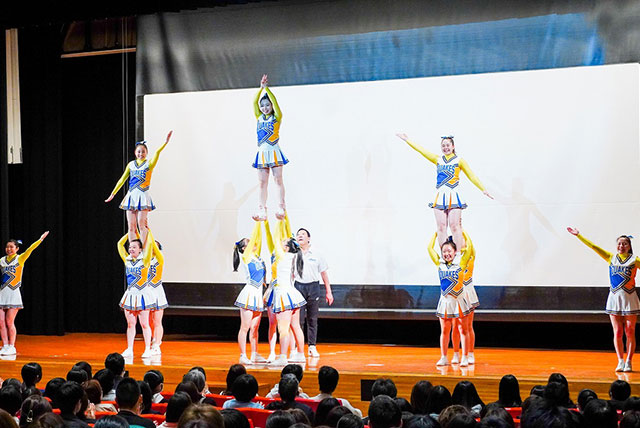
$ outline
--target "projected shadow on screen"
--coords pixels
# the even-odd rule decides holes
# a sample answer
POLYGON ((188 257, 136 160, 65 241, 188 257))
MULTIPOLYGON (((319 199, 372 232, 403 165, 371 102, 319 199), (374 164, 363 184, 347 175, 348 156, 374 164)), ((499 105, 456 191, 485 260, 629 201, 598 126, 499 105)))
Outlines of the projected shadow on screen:
POLYGON ((216 205, 213 215, 205 236, 207 239, 214 238, 223 242, 233 243, 239 238, 235 235, 238 229, 238 210, 248 199, 251 195, 257 189, 257 185, 251 188, 241 196, 237 197, 234 185, 230 182, 224 183, 223 196, 216 205))

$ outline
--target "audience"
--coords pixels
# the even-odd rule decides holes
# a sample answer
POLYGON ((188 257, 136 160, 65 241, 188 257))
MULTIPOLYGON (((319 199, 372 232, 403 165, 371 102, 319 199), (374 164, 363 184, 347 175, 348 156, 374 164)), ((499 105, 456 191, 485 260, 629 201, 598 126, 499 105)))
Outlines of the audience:
POLYGON ((412 406, 415 414, 420 415, 428 415, 426 406, 428 397, 430 392, 433 388, 433 386, 430 381, 425 380, 421 380, 416 383, 412 389, 410 400, 412 406))
POLYGON ((239 364, 232 364, 229 369, 226 378, 226 389, 220 392, 220 395, 232 395, 232 386, 236 378, 243 374, 247 374, 246 369, 243 365, 239 364))
MULTIPOLYGON (((320 393, 314 397, 310 397, 312 400, 321 401, 326 398, 332 397, 337 387, 339 379, 339 373, 335 368, 328 366, 321 366, 318 372, 318 382, 320 393)), ((358 416, 362 417, 362 412, 358 409, 353 407, 346 399, 340 398, 339 400, 343 406, 347 407, 350 411, 358 416)))
POLYGON ((131 425, 138 425, 145 428, 155 428, 155 424, 149 419, 142 418, 139 413, 142 403, 142 395, 138 382, 131 378, 124 378, 120 380, 116 389, 116 402, 120 411, 118 412, 118 416, 122 417, 131 425))
POLYGON ((178 421, 184 412, 192 403, 191 399, 188 394, 181 392, 177 392, 172 395, 172 397, 168 400, 165 417, 165 421, 158 427, 163 428, 173 428, 177 427, 178 421))
POLYGON ((47 399, 41 396, 34 395, 25 399, 22 403, 20 410, 19 426, 22 428, 30 424, 43 414, 53 411, 51 405, 47 399))
POLYGON ((499 385, 498 396, 499 394, 498 402, 501 406, 506 407, 520 407, 522 404, 522 400, 520 394, 519 382, 515 376, 509 374, 502 377, 499 385))
MULTIPOLYGON (((292 374, 297 378, 298 384, 302 381, 303 375, 303 368, 298 364, 288 364, 281 370, 281 378, 288 374, 292 374)), ((275 384, 271 390, 266 396, 266 398, 279 398, 279 384, 275 384)), ((309 399, 310 397, 302 391, 301 387, 298 392, 298 396, 302 398, 309 399)))
POLYGON ((27 388, 32 386, 36 386, 38 382, 42 379, 42 367, 37 362, 31 362, 24 365, 21 370, 22 383, 24 388, 27 388))
POLYGON ((60 410, 60 415, 66 428, 88 428, 88 424, 77 416, 82 406, 82 399, 84 395, 84 390, 77 382, 71 381, 66 381, 58 389, 56 401, 57 406, 60 410))
POLYGON ((631 388, 628 382, 621 380, 615 380, 611 385, 609 391, 609 403, 614 410, 622 410, 625 401, 630 397, 631 393, 631 388))
POLYGON ((223 418, 220 412, 213 406, 206 404, 193 404, 184 411, 178 422, 177 428, 225 428, 223 418))
POLYGON ((389 396, 382 394, 380 394, 373 398, 368 408, 369 424, 370 428, 394 428, 401 427, 402 413, 396 402, 389 396))
POLYGON ((235 409, 224 409, 220 411, 224 422, 224 428, 250 428, 250 424, 248 418, 241 412, 235 409))
POLYGON ((148 384, 151 389, 152 393, 152 403, 166 403, 167 401, 161 393, 162 393, 164 386, 164 377, 162 373, 158 370, 150 370, 144 374, 143 380, 148 384))
POLYGON ((225 402, 223 406, 224 409, 243 408, 264 408, 263 404, 259 402, 252 402, 253 398, 258 394, 258 383, 254 376, 249 374, 243 374, 236 378, 232 387, 232 394, 234 398, 225 402))

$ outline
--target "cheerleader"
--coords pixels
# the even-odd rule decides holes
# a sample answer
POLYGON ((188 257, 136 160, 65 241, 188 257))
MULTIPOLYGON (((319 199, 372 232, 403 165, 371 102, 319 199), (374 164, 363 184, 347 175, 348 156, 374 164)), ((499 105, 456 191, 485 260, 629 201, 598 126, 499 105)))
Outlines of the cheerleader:
POLYGON ((275 319, 280 337, 280 356, 273 361, 273 365, 286 365, 287 363, 306 362, 303 351, 304 343, 304 336, 300 325, 299 308, 305 305, 306 301, 293 284, 293 268, 301 274, 304 266, 302 255, 296 241, 291 236, 288 218, 285 213, 285 218, 279 221, 276 230, 276 240, 272 239, 267 221, 265 225, 269 249, 273 251, 272 262, 272 281, 264 297, 265 304, 275 315, 275 319), (288 361, 286 355, 291 338, 288 334, 292 330, 297 346, 297 351, 288 361))
POLYGON ((138 319, 142 329, 145 346, 145 350, 141 358, 150 358, 153 354, 150 347, 152 334, 149 322, 149 310, 155 307, 155 294, 148 285, 149 269, 153 253, 152 248, 153 236, 149 230, 149 237, 143 249, 141 240, 135 239, 129 243, 128 254, 125 245, 128 235, 124 235, 118 242, 118 252, 124 263, 127 282, 127 288, 119 304, 124 311, 127 322, 127 348, 121 355, 126 358, 132 358, 134 341, 136 333, 136 319, 138 319))
POLYGON ((480 189, 488 198, 493 198, 470 168, 466 161, 458 157, 455 151, 453 136, 441 136, 441 143, 442 157, 437 155, 410 141, 405 133, 395 134, 411 147, 437 166, 436 187, 436 192, 433 202, 429 203, 429 207, 433 208, 437 225, 438 242, 441 247, 448 237, 447 228, 451 230, 453 241, 457 247, 461 248, 464 244, 462 233, 461 213, 467 206, 458 190, 460 171, 464 172, 474 185, 480 189))
MULTIPOLYGON (((473 274, 475 258, 475 247, 471 247, 471 254, 464 275, 464 291, 471 306, 471 311, 468 316, 469 330, 469 342, 468 361, 470 365, 475 363, 474 351, 475 347, 475 333, 473 325, 475 309, 479 306, 479 300, 473 284, 472 278, 473 274)), ((460 336, 460 323, 455 319, 451 335, 452 342, 454 353, 451 363, 454 364, 459 364, 460 336)), ((467 242, 470 240, 466 232, 463 231, 463 236, 467 242)))
POLYGON ((631 244, 631 236, 623 235, 617 238, 617 254, 613 254, 592 243, 580 234, 577 228, 567 227, 568 232, 575 236, 587 246, 593 250, 609 264, 610 288, 605 308, 605 312, 609 314, 614 334, 614 347, 619 361, 615 371, 632 372, 632 359, 635 352, 636 343, 635 336, 635 328, 637 317, 640 312, 640 301, 637 295, 635 284, 635 277, 637 269, 640 264, 640 259, 633 256, 633 252, 631 244), (626 362, 624 358, 624 351, 623 334, 626 335, 627 345, 627 353, 626 362))
POLYGON ((238 334, 238 343, 241 354, 238 363, 245 365, 256 363, 267 363, 265 359, 257 353, 258 346, 259 326, 264 308, 262 294, 266 276, 266 267, 264 262, 261 258, 262 222, 256 222, 250 239, 245 238, 235 243, 233 258, 234 273, 242 263, 246 284, 239 294, 234 304, 240 309, 241 325, 238 334), (249 333, 249 339, 251 347, 251 359, 247 358, 246 349, 247 333, 249 333))
POLYGON ((271 169, 279 194, 280 205, 276 213, 277 219, 283 219, 286 211, 285 202, 285 191, 283 181, 282 166, 289 162, 279 146, 279 130, 282 118, 282 113, 275 97, 268 86, 267 75, 262 75, 261 86, 254 99, 254 113, 257 120, 257 127, 258 149, 254 162, 252 166, 257 169, 260 188, 260 201, 257 213, 253 217, 255 221, 267 220, 266 207, 269 173, 271 169), (262 95, 263 89, 265 93, 262 95))
POLYGON ((154 294, 153 304, 151 310, 152 336, 152 343, 151 350, 154 355, 161 355, 161 351, 160 347, 162 343, 163 333, 163 326, 162 322, 164 309, 169 306, 163 286, 162 279, 164 261, 161 244, 153 239, 152 246, 153 256, 151 260, 148 275, 148 285, 154 294))
POLYGON ((168 143, 172 135, 172 131, 170 131, 163 145, 156 151, 151 160, 147 160, 148 149, 145 141, 137 142, 134 152, 136 159, 130 162, 108 198, 104 202, 110 202, 123 185, 129 176, 129 189, 119 207, 126 211, 128 226, 128 238, 130 243, 136 239, 136 233, 139 228, 142 242, 146 242, 148 230, 147 216, 148 212, 156 208, 148 191, 150 186, 152 173, 157 163, 160 154, 164 149, 168 143))
POLYGON ((433 248, 438 234, 434 234, 429 244, 429 254, 432 260, 439 270, 441 294, 436 311, 436 314, 440 320, 441 331, 440 340, 441 357, 435 365, 439 366, 448 365, 447 352, 449 344, 449 337, 453 324, 454 319, 458 319, 462 345, 462 358, 460 362, 460 367, 469 366, 468 356, 469 342, 469 314, 472 310, 471 306, 464 291, 464 274, 473 250, 472 241, 468 239, 465 248, 459 252, 453 240, 448 240, 441 246, 442 260, 433 248))
POLYGON ((17 254, 22 241, 18 240, 9 240, 6 244, 5 249, 6 255, 0 259, 0 271, 1 275, 0 296, 0 335, 4 346, 0 350, 0 355, 14 355, 18 352, 15 347, 16 335, 17 334, 14 322, 17 315, 18 311, 24 307, 21 296, 20 289, 22 282, 22 276, 24 264, 31 254, 41 243, 48 236, 49 230, 42 234, 40 238, 35 242, 22 254, 17 254))

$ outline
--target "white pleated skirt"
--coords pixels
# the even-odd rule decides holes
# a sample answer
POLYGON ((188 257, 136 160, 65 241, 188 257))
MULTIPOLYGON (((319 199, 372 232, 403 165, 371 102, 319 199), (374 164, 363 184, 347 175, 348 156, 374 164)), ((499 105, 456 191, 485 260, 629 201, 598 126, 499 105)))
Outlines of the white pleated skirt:
POLYGON ((135 287, 131 287, 126 290, 121 299, 119 305, 121 308, 132 311, 152 310, 156 308, 155 294, 147 285, 141 289, 135 287))
POLYGON ((461 293, 460 296, 456 297, 450 294, 443 296, 441 294, 436 310, 437 317, 446 319, 463 317, 468 315, 473 309, 467 298, 466 293, 461 293))
POLYGON ((607 300, 605 310, 607 314, 620 316, 629 315, 636 315, 640 314, 640 302, 636 290, 631 293, 626 292, 622 288, 617 292, 613 294, 610 290, 607 300))
POLYGON ((262 287, 256 287, 250 284, 246 284, 241 291, 236 299, 234 305, 240 308, 256 312, 262 312, 264 309, 263 297, 262 292, 262 287))
POLYGON ((153 210, 156 208, 153 202, 149 191, 143 191, 138 188, 130 190, 125 196, 120 205, 120 208, 124 210, 147 211, 153 210))
POLYGON ((21 296, 20 287, 13 289, 7 286, 0 291, 0 308, 5 309, 20 308, 24 308, 21 296))

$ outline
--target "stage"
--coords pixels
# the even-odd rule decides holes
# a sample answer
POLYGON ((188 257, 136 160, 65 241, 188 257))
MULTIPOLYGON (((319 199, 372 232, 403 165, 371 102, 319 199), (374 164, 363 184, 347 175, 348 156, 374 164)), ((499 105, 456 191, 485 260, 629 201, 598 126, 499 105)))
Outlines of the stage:
MULTIPOLYGON (((640 386, 634 382, 640 378, 637 373, 615 373, 616 357, 614 352, 576 350, 570 351, 488 348, 476 348, 476 365, 461 369, 456 366, 437 368, 435 364, 439 357, 439 349, 432 348, 385 345, 337 344, 319 344, 320 359, 308 358, 301 386, 310 396, 318 394, 316 371, 323 365, 333 366, 340 371, 340 381, 335 395, 347 399, 366 413, 368 403, 361 400, 361 385, 380 377, 391 377, 397 385, 398 395, 409 399, 412 386, 419 380, 426 379, 435 384, 444 385, 451 390, 459 380, 469 380, 475 384, 482 399, 487 403, 496 400, 500 378, 506 374, 514 374, 520 380, 521 394, 524 399, 533 385, 545 383, 550 373, 559 371, 569 379, 571 396, 575 402, 579 390, 590 387, 601 397, 607 397, 610 383, 618 378, 632 383, 632 395, 640 395, 640 386)), ((54 377, 64 377, 74 363, 84 360, 92 364, 94 373, 103 366, 105 356, 112 352, 122 352, 126 346, 124 334, 82 334, 76 333, 63 336, 35 336, 19 335, 16 344, 18 355, 14 358, 0 357, 0 378, 19 377, 22 364, 33 361, 40 363, 43 368, 43 381, 37 386, 44 388, 46 381, 54 377)), ((169 335, 164 339, 161 358, 144 361, 140 358, 144 345, 139 339, 135 344, 135 358, 126 364, 131 376, 140 380, 147 370, 154 368, 161 370, 165 377, 165 391, 171 391, 189 368, 198 364, 206 369, 209 386, 212 393, 218 393, 223 389, 228 366, 237 362, 239 354, 236 343, 208 341, 201 337, 169 335)), ((247 369, 258 379, 261 395, 266 394, 279 377, 281 367, 251 366, 247 369)), ((268 346, 262 342, 258 349, 263 356, 268 355, 268 346)), ((640 360, 635 367, 640 370, 640 360)))

